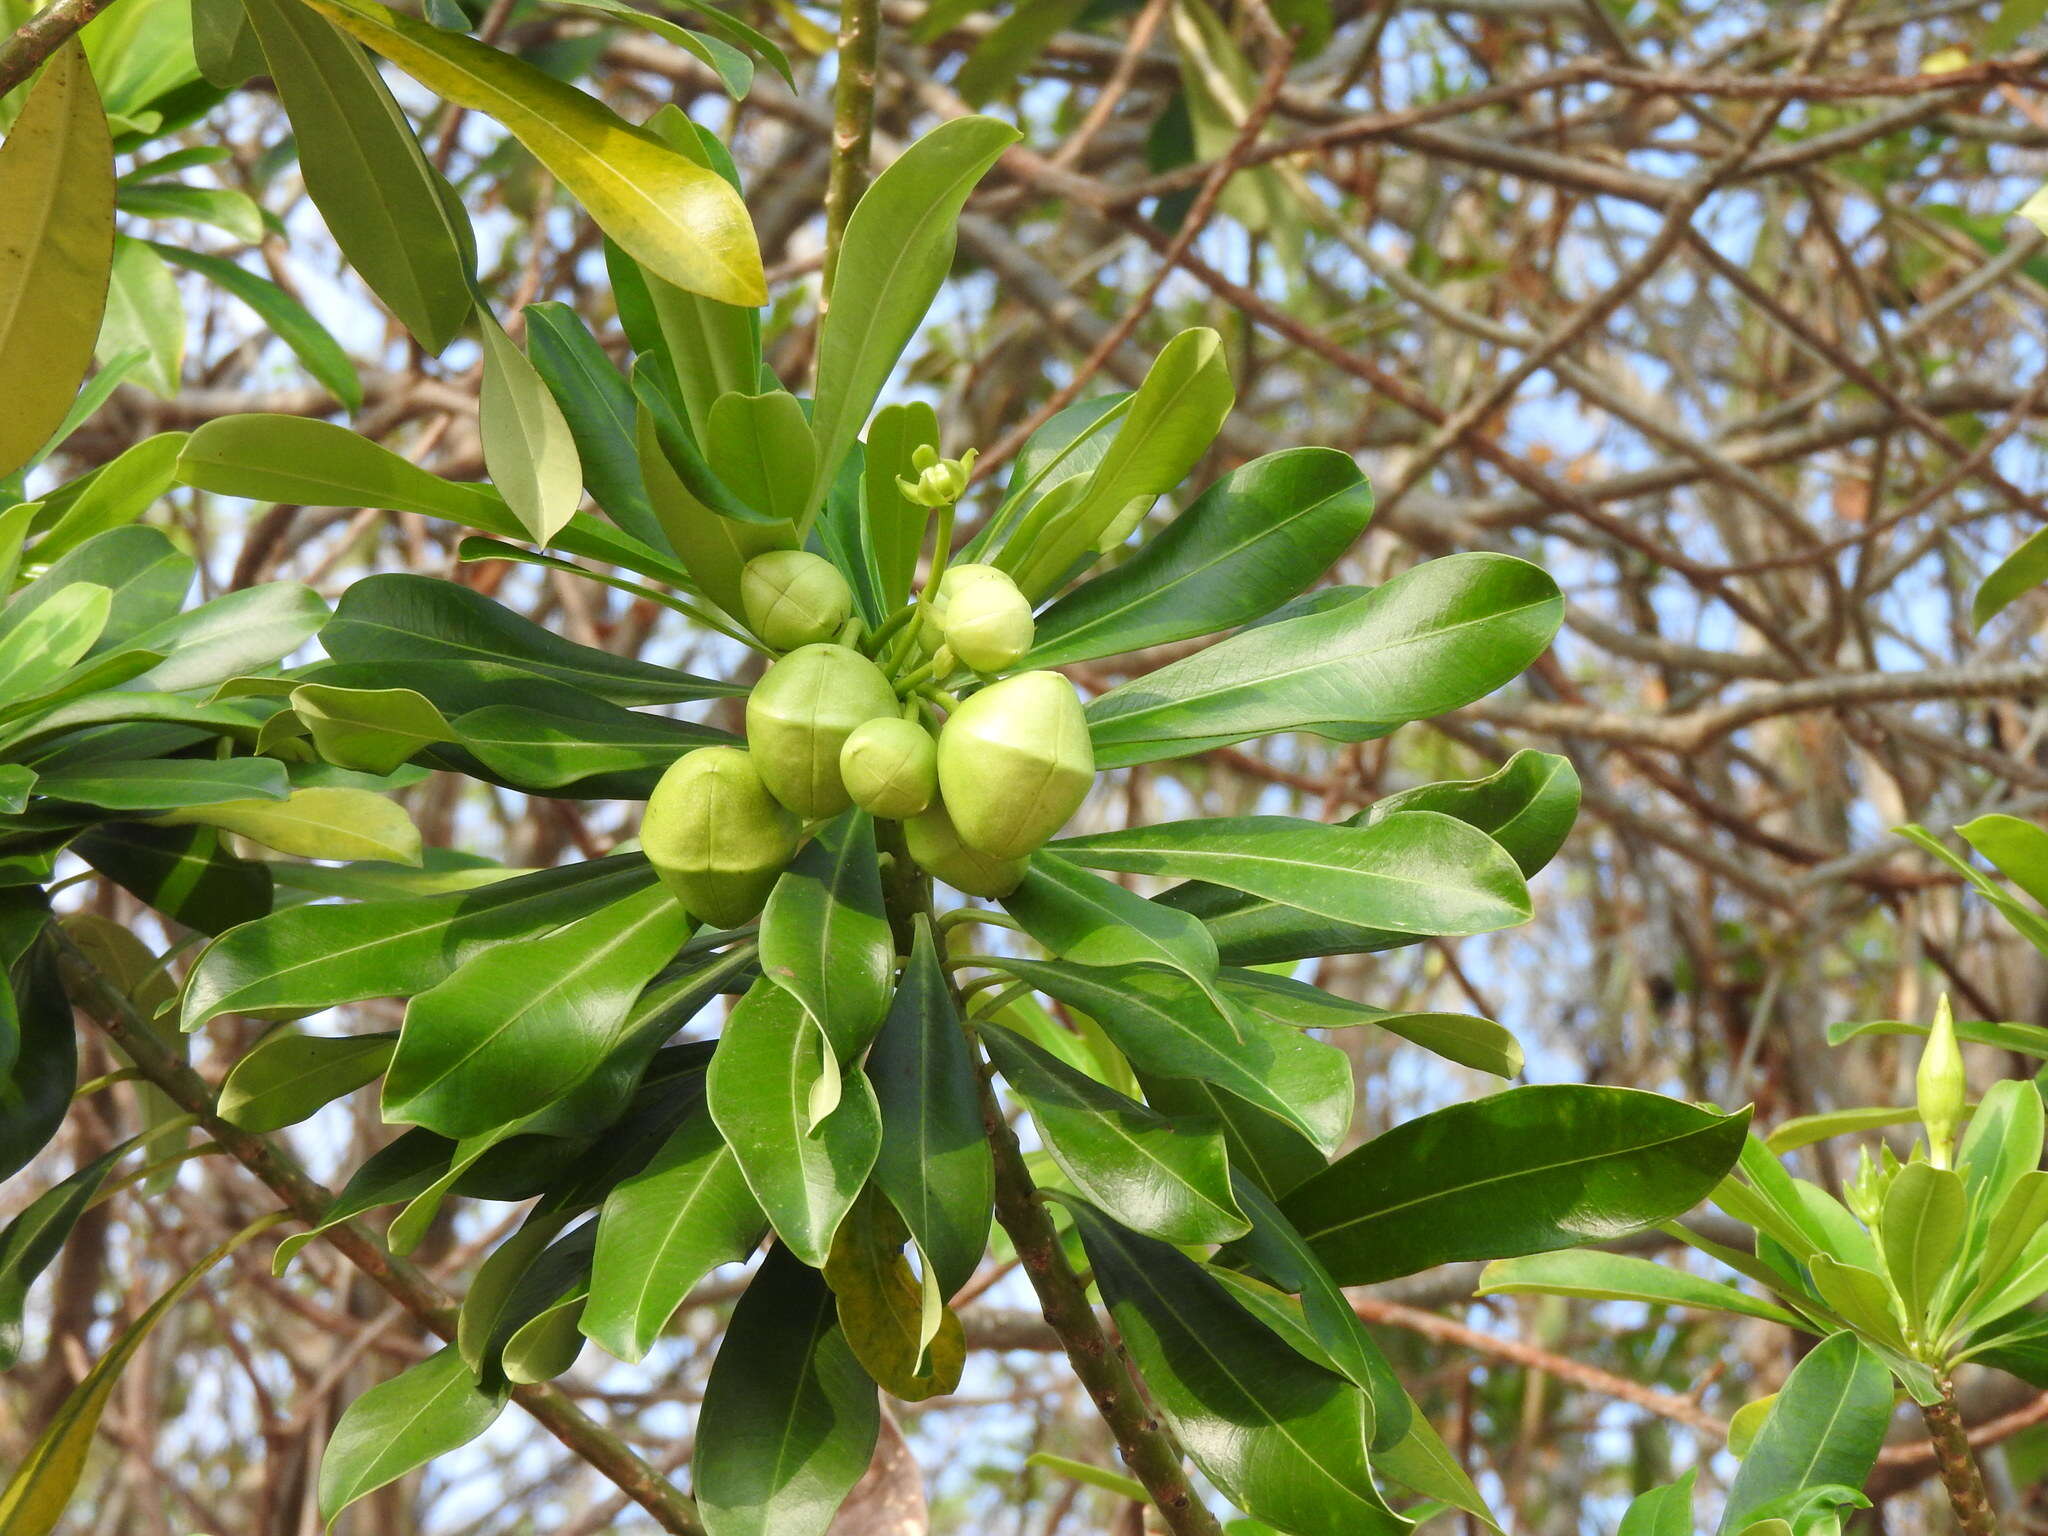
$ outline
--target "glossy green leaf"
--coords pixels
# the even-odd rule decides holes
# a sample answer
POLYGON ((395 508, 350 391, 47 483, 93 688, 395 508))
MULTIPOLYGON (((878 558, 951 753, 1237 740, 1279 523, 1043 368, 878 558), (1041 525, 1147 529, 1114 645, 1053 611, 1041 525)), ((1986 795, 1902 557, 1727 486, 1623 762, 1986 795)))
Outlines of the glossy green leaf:
POLYGON ((1369 1399, 1357 1386, 1278 1343, 1212 1274, 1168 1245, 1123 1229, 1081 1201, 1068 1200, 1100 1289, 1153 1402, 1198 1467, 1241 1509, 1299 1536, 1365 1536, 1405 1532, 1410 1525, 1388 1508, 1373 1482, 1368 1447, 1373 1425, 1369 1399))
POLYGON ((1286 977, 1261 971, 1226 968, 1219 972, 1220 989, 1226 1000, 1243 1011, 1300 1029, 1330 1029, 1372 1024, 1455 1063, 1505 1078, 1519 1075, 1523 1066, 1523 1051, 1513 1035, 1495 1022, 1469 1015, 1389 1013, 1286 977))
POLYGON ((219 1103, 220 1118, 242 1130, 262 1134, 302 1122, 328 1104, 374 1081, 385 1072, 397 1043, 396 1031, 344 1037, 309 1036, 287 1026, 273 1031, 237 1061, 222 1086, 219 1103))
POLYGON ((899 478, 914 482, 918 475, 911 456, 919 446, 939 448, 940 436, 935 410, 928 402, 915 401, 885 406, 876 413, 867 430, 863 460, 862 509, 863 544, 874 564, 882 612, 891 612, 909 596, 932 510, 906 499, 897 484, 899 478))
POLYGON ((382 796, 361 789, 316 787, 296 790, 282 801, 254 800, 187 807, 158 818, 160 825, 208 825, 232 832, 277 851, 315 859, 387 859, 417 865, 422 854, 419 833, 401 807, 382 796))
POLYGON ((912 951, 866 1065, 878 1103, 883 1135, 872 1178, 900 1213, 935 1274, 943 1296, 950 1297, 971 1278, 987 1245, 994 1189, 993 1161, 981 1121, 978 1068, 962 1030, 927 920, 919 919, 912 951))
POLYGON ((1002 1027, 986 1023, 978 1030, 995 1066, 1029 1110, 1046 1147, 1076 1189, 1127 1227, 1171 1243, 1187 1245, 1223 1242, 1248 1232, 1250 1224, 1232 1196, 1228 1161, 1221 1134, 1207 1123, 1183 1126, 1074 1070, 1002 1027))
POLYGON ((832 283, 832 303, 819 329, 813 431, 817 452, 806 506, 815 510, 866 420, 897 362, 948 274, 955 249, 955 222, 969 193, 1019 132, 992 117, 966 117, 944 122, 914 142, 868 186, 847 223, 832 283))
POLYGON ((143 762, 112 762, 43 774, 36 791, 47 798, 128 813, 166 810, 178 807, 259 798, 283 801, 290 789, 283 765, 268 759, 172 759, 143 762))
POLYGON ((293 689, 289 697, 294 713, 308 727, 320 756, 336 766, 370 774, 389 774, 428 746, 456 739, 454 730, 430 700, 409 688, 349 689, 307 683, 293 689))
POLYGON ((273 886, 269 872, 263 865, 234 856, 222 847, 221 834, 211 826, 165 827, 133 822, 107 822, 90 829, 72 844, 72 851, 152 907, 198 931, 214 934, 261 916, 270 910, 273 886))
POLYGON ((187 433, 155 433, 126 449, 117 457, 45 495, 33 527, 41 532, 31 557, 39 563, 49 563, 98 534, 132 523, 174 484, 175 461, 188 437, 187 433))
POLYGON ((183 220, 213 226, 245 244, 260 243, 267 232, 262 210, 245 192, 159 180, 122 183, 117 190, 116 209, 148 220, 183 220))
POLYGON ((1996 1211, 2023 1175, 2040 1167, 2044 1138, 2044 1107, 2040 1091, 2032 1082, 2006 1078, 1992 1085, 1972 1112, 1956 1155, 1955 1166, 1969 1190, 1974 1209, 1996 1211))
MULTIPOLYGON (((639 398, 635 426, 635 445, 650 503, 667 541, 688 573, 688 583, 730 614, 742 613, 740 574, 748 560, 769 550, 796 547, 798 540, 793 526, 747 521, 712 510, 679 476, 664 445, 664 424, 653 404, 646 357, 635 366, 634 387, 639 398)), ((672 422, 670 438, 683 430, 672 422)), ((737 510, 737 499, 728 497, 737 510)))
POLYGON ((564 689, 549 702, 573 706, 569 714, 504 704, 459 714, 454 723, 454 736, 484 772, 476 774, 526 791, 607 798, 646 799, 661 775, 678 757, 697 746, 733 741, 727 733, 658 715, 624 709, 564 689))
POLYGON ((2029 536, 1998 564, 1980 585, 1972 601, 1971 619, 1973 628, 1979 629, 2021 597, 2048 581, 2048 529, 2029 536))
POLYGON ((146 242, 116 234, 111 272, 95 355, 103 362, 139 346, 146 355, 130 376, 134 382, 166 399, 176 394, 180 386, 186 336, 184 308, 174 279, 165 263, 146 242))
POLYGON ((446 1347, 395 1376, 375 1385, 353 1400, 335 1424, 319 1462, 318 1497, 322 1516, 330 1525, 350 1503, 478 1437, 496 1420, 506 1401, 506 1393, 483 1391, 457 1349, 446 1347))
MULTIPOLYGON (((1955 1027, 1958 1037, 1962 1042, 1988 1045, 2040 1058, 2048 1057, 2048 1028, 2020 1022, 1958 1020, 1955 1027)), ((1930 1026, 1923 1021, 1881 1020, 1839 1021, 1828 1025, 1827 1038, 1830 1046, 1866 1036, 1927 1036, 1930 1026)))
POLYGON ((737 193, 720 177, 669 147, 657 136, 628 124, 600 102, 523 60, 467 37, 451 34, 369 0, 311 0, 318 11, 450 102, 489 114, 517 137, 622 248, 651 272, 686 289, 734 304, 759 305, 768 296, 751 223, 737 193))
POLYGON ((704 451, 711 469, 746 505, 770 522, 797 522, 809 513, 805 503, 814 476, 816 448, 801 405, 788 391, 778 390, 759 394, 736 391, 720 395, 710 407, 704 451))
POLYGON ((155 242, 151 246, 165 261, 201 275, 248 306, 272 333, 290 349, 314 379, 329 389, 349 412, 362 408, 362 386, 356 369, 336 340, 299 302, 274 283, 229 260, 155 242))
POLYGON ((726 92, 736 100, 744 98, 752 85, 753 62, 745 53, 721 39, 702 36, 686 29, 660 15, 638 9, 621 0, 555 0, 555 4, 630 24, 643 29, 686 51, 715 72, 726 92))
POLYGON ((1712 1191, 1736 1160, 1749 1119, 1747 1110, 1724 1116, 1651 1093, 1619 1088, 1560 1085, 1517 1088, 1415 1118, 1364 1144, 1297 1188, 1280 1205, 1341 1284, 1370 1284, 1457 1260, 1506 1258, 1609 1240, 1679 1216, 1712 1191))
POLYGON ((863 1194, 838 1230, 823 1274, 836 1299, 840 1331, 867 1375, 892 1396, 907 1401, 920 1401, 956 1390, 965 1359, 964 1333, 959 1318, 943 1306, 935 1288, 914 1272, 903 1250, 908 1233, 900 1216, 883 1196, 871 1189, 863 1194))
POLYGON ((2048 833, 2034 823, 2001 812, 1981 816, 1956 827, 1956 831, 1972 848, 2037 902, 2048 906, 2048 833))
POLYGON ((93 1159, 31 1201, 0 1232, 0 1369, 11 1369, 21 1360, 25 1306, 30 1287, 56 1256, 116 1162, 136 1144, 130 1140, 93 1159))
POLYGON ((529 943, 494 947, 464 962, 441 983, 412 999, 385 1083, 382 1105, 387 1122, 423 1125, 443 1135, 466 1138, 512 1123, 541 1109, 587 1077, 617 1043, 640 991, 674 956, 691 931, 692 921, 659 885, 638 892, 529 943))
POLYGON ((832 1236, 875 1163, 881 1140, 880 1109, 864 1075, 849 1072, 842 1081, 825 1036, 793 995, 765 980, 756 984, 733 1010, 718 1043, 706 1086, 712 1116, 735 1154, 751 1191, 784 1243, 805 1263, 820 1268, 829 1255, 832 1236), (839 1087, 836 1103, 820 1113, 821 1084, 839 1087))
POLYGON ((1916 1108, 1889 1106, 1862 1106, 1793 1117, 1774 1127, 1765 1140, 1772 1153, 1782 1155, 1836 1136, 1918 1122, 1918 1113, 1916 1108))
POLYGON ((2021 1174, 2000 1203, 1989 1208, 1991 1215, 1984 1233, 1984 1247, 1978 1261, 1979 1282, 1971 1301, 1972 1311, 1983 1297, 1994 1295, 2012 1278, 2015 1270, 2024 1269, 2044 1229, 2048 1227, 2048 1171, 2033 1169, 2021 1174))
POLYGON ((1874 1464, 1892 1412, 1891 1377, 1882 1362, 1850 1333, 1832 1335, 1801 1360, 1776 1398, 1731 1487, 1719 1531, 1739 1532, 1748 1524, 1751 1512, 1787 1494, 1821 1483, 1860 1487, 1874 1464))
POLYGON ((16 592, 0 612, 0 638, 11 634, 41 606, 79 582, 105 586, 114 594, 109 620, 98 644, 102 650, 121 646, 178 614, 196 572, 196 561, 177 550, 159 529, 131 525, 101 533, 60 557, 33 581, 16 592))
POLYGON ((1040 1451, 1025 1457, 1025 1467, 1047 1470, 1060 1477, 1108 1492, 1121 1499, 1143 1504, 1149 1496, 1140 1482, 1109 1469, 1051 1453, 1040 1451))
POLYGON ((467 222, 440 175, 429 164, 405 115, 364 51, 298 0, 243 0, 294 133, 305 187, 350 265, 430 353, 439 353, 456 337, 471 314, 474 258, 467 222))
POLYGON ((1885 1197, 1879 1230, 1886 1269, 1903 1305, 1908 1322, 1916 1337, 1922 1332, 1939 1285, 1960 1256, 1969 1200, 1963 1182, 1953 1171, 1915 1162, 1900 1169, 1885 1197))
POLYGON ((1784 1309, 1725 1284, 1706 1279, 1670 1265, 1621 1254, 1569 1250, 1500 1260, 1487 1265, 1475 1294, 1546 1294, 1597 1300, 1625 1300, 1750 1316, 1796 1327, 1801 1321, 1784 1309))
POLYGON ((804 846, 775 884, 761 917, 761 960, 763 975, 795 996, 827 1036, 841 1062, 855 1062, 881 1024, 889 1005, 895 950, 883 904, 872 817, 855 808, 837 817, 804 846))
POLYGON ((696 1497, 708 1536, 822 1536, 845 1495, 868 1467, 879 1431, 880 1411, 874 1383, 860 1367, 839 1326, 835 1298, 818 1273, 780 1246, 773 1248, 736 1308, 706 1386, 693 1465, 696 1497))
POLYGON ((1033 854, 1024 880, 1002 903, 1031 937, 1060 959, 1091 966, 1149 963, 1171 966, 1206 986, 1218 974, 1215 942, 1197 918, 1150 901, 1043 848, 1033 854))
POLYGON ((574 438, 565 416, 533 364, 492 318, 479 311, 484 361, 480 402, 480 432, 485 463, 495 487, 535 543, 546 546, 575 513, 582 497, 583 473, 574 438))
POLYGON ((528 356, 558 404, 573 437, 585 484, 596 503, 628 533, 658 549, 666 543, 645 495, 633 442, 635 404, 629 385, 574 310, 564 303, 538 302, 525 307, 528 356))
POLYGON ((1812 1290, 1838 1318, 1864 1337, 1903 1352, 1907 1347, 1890 1286, 1882 1275, 1858 1265, 1841 1262, 1827 1253, 1814 1253, 1805 1260, 1812 1290))
POLYGON ((241 0, 193 0, 191 7, 191 30, 195 60, 204 79, 221 90, 229 90, 266 71, 265 60, 241 0))
POLYGON ((1490 694, 1530 665, 1545 650, 1562 617, 1562 599, 1547 573, 1504 554, 1469 553, 1431 561, 1336 606, 1252 629, 1113 689, 1088 705, 1098 767, 1107 768, 1175 757, 1278 732, 1304 730, 1346 741, 1376 740, 1406 722, 1443 713, 1490 694))
POLYGON ((9 380, 10 408, 0 422, 0 478, 25 465, 59 427, 93 356, 109 288, 114 236, 113 158, 108 125, 85 53, 75 41, 55 49, 29 91, 0 151, 0 224, 18 237, 0 247, 0 376, 9 380))
POLYGON ((642 856, 627 854, 550 869, 446 895, 292 907, 228 932, 204 951, 188 976, 180 1016, 188 1032, 227 1012, 258 1018, 284 1018, 374 997, 410 997, 438 985, 465 962, 495 945, 543 935, 654 886, 656 876, 642 856))
POLYGON ((1646 1491, 1632 1500, 1617 1530, 1617 1536, 1693 1536, 1692 1508, 1693 1492, 1697 1469, 1689 1469, 1676 1482, 1646 1491))
POLYGON ((216 687, 229 678, 271 665, 288 655, 316 633, 329 614, 325 603, 314 590, 296 583, 274 582, 225 594, 141 631, 131 642, 140 649, 162 653, 166 659, 145 675, 143 685, 152 690, 177 691, 216 687))
POLYGON ((1024 982, 1093 1018, 1140 1072, 1201 1079, 1234 1094, 1300 1130, 1326 1151, 1336 1148, 1348 1127, 1352 1102, 1349 1061, 1342 1053, 1293 1029, 1222 1008, 1184 975, 1147 966, 1096 967, 1006 959, 1003 967, 1024 982))
POLYGON ((110 613, 112 594, 106 587, 81 582, 41 605, 0 644, 0 707, 24 708, 47 692, 99 639, 110 613))
POLYGON ((1580 781, 1569 757, 1525 748, 1513 754, 1498 770, 1480 779, 1433 782, 1385 796, 1352 820, 1372 825, 1402 811, 1439 811, 1485 832, 1508 852, 1527 878, 1535 876, 1561 848, 1575 820, 1581 796, 1580 781))
POLYGON ((1024 666, 1057 666, 1212 633, 1256 620, 1309 585, 1356 541, 1373 512, 1372 490, 1348 455, 1332 449, 1302 448, 1271 454, 1231 470, 1117 568, 1072 590, 1038 617, 1035 644, 1024 666))

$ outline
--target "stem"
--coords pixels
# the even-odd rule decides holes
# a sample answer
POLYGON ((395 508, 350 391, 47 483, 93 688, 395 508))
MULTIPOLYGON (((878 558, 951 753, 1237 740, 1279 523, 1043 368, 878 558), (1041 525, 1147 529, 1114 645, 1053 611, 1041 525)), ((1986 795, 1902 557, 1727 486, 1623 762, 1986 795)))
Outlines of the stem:
POLYGON ((1952 1383, 1942 1381, 1942 1401, 1922 1409, 1933 1448, 1936 1464, 1962 1536, 1996 1536, 1998 1526, 1980 1470, 1956 1405, 1952 1383))
POLYGON ((35 73, 45 60, 110 4, 112 0, 57 0, 52 4, 33 15, 0 45, 0 98, 5 96, 35 73))
POLYGON ((841 25, 838 41, 838 74, 835 86, 832 153, 826 197, 826 251, 822 276, 821 312, 828 304, 843 236, 848 220, 868 182, 880 27, 879 0, 842 0, 841 25))
MULTIPOLYGON (((1042 1316, 1058 1337, 1072 1367, 1116 1441, 1124 1461, 1146 1490, 1173 1536, 1221 1536, 1221 1527, 1188 1483, 1181 1448, 1169 1430, 1151 1415, 1121 1348, 1112 1347, 1033 1184, 1019 1144, 996 1099, 992 1080, 977 1043, 972 1044, 984 1129, 995 1163, 995 1216, 1012 1242, 1039 1301, 1042 1316)), ((918 916, 931 920, 931 885, 909 858, 899 825, 877 823, 878 842, 894 856, 884 882, 885 907, 900 951, 909 952, 918 916)))
MULTIPOLYGON (((196 1119, 207 1134, 275 1193, 292 1214, 310 1224, 318 1221, 332 1201, 330 1193, 306 1174, 289 1152, 220 1119, 213 1090, 194 1070, 170 1051, 124 993, 113 986, 63 930, 53 923, 46 931, 92 996, 84 1011, 123 1051, 141 1073, 196 1119)), ((627 1445, 550 1384, 515 1386, 512 1396, 558 1440, 646 1510, 662 1529, 680 1536, 705 1536, 694 1505, 627 1445)), ((321 1236, 435 1334, 448 1342, 455 1338, 457 1309, 435 1283, 410 1262, 392 1254, 368 1227, 354 1219, 327 1229, 321 1236)))

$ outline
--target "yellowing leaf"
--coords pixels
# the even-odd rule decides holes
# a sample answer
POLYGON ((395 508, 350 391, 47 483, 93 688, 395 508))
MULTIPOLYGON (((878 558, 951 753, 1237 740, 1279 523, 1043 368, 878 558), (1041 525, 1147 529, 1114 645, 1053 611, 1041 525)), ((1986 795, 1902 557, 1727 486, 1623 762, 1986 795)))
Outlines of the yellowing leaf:
POLYGON ((420 833, 397 804, 371 791, 347 788, 315 787, 297 790, 285 801, 251 800, 185 808, 156 819, 164 825, 203 824, 234 832, 273 850, 301 857, 331 860, 388 860, 415 865, 422 861, 420 833))
POLYGON ((105 116, 83 51, 74 39, 52 55, 0 150, 0 377, 7 392, 7 408, 0 412, 0 475, 11 474, 31 457, 59 426, 91 358, 105 302, 112 259, 114 179, 111 142, 105 116))
POLYGON ((616 243, 652 272, 690 291, 729 303, 756 307, 766 301, 766 284, 751 223, 738 193, 722 177, 622 119, 593 98, 523 61, 462 35, 445 32, 368 0, 309 0, 314 8, 452 103, 489 114, 521 141, 583 205, 616 243))
POLYGON ((483 454, 492 481, 528 534, 539 544, 546 545, 576 511, 582 496, 582 467, 576 445, 562 411, 530 360, 484 309, 478 309, 485 351, 479 417, 483 454))

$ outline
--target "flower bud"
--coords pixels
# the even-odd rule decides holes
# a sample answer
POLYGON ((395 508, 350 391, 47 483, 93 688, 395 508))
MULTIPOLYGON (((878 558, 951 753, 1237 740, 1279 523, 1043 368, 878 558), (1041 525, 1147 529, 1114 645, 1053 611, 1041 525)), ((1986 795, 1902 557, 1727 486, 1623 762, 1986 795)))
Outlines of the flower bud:
POLYGON ((1094 760, 1086 719, 1073 685, 1058 672, 1032 670, 994 683, 971 696, 947 719, 938 744, 938 769, 942 795, 962 841, 998 859, 1021 859, 1054 836, 1079 807, 1093 782, 1094 760))
POLYGON ((946 621, 953 599, 968 588, 992 579, 1009 583, 1006 573, 991 565, 970 562, 947 567, 929 600, 919 628, 918 641, 920 652, 927 657, 932 656, 944 641, 946 621))
POLYGON ((928 809, 904 822, 906 844, 913 860, 930 875, 964 893, 989 898, 1007 896, 1020 885, 1029 867, 1026 858, 997 859, 963 843, 945 805, 935 801, 928 809))
POLYGON ((831 644, 813 644, 797 649, 771 665, 749 695, 745 713, 747 737, 759 775, 775 798, 807 821, 835 815, 853 803, 840 774, 840 751, 855 728, 871 719, 895 715, 898 704, 892 685, 877 666, 852 648, 831 644))
POLYGON ((742 614, 755 635, 776 651, 787 651, 833 639, 852 613, 853 595, 846 578, 827 560, 806 550, 775 550, 750 559, 741 573, 742 614))
POLYGON ((1957 1039, 1950 1002, 1945 992, 1938 1000, 1933 1025, 1918 1066, 1916 1077, 1918 1114, 1928 1135, 1929 1160, 1937 1169, 1950 1167, 1950 1156, 1965 1110, 1968 1077, 1957 1039))
POLYGON ((1867 1146, 1860 1153, 1856 1174, 1844 1184, 1844 1203, 1860 1223, 1873 1230, 1878 1226, 1885 1198, 1897 1169, 1895 1165, 1888 1169, 1882 1168, 1872 1157, 1867 1146))
POLYGON ((993 579, 980 579, 955 592, 948 603, 943 621, 945 640, 960 660, 977 672, 993 673, 1015 665, 1030 649, 1036 631, 1030 603, 1008 577, 997 571, 993 579))
POLYGON ((933 446, 921 444, 913 450, 912 463, 920 474, 914 482, 898 476, 896 483, 901 494, 912 503, 929 508, 939 508, 956 503, 967 489, 972 468, 978 456, 978 450, 970 449, 961 459, 942 459, 933 446))
POLYGON ((847 738, 840 755, 841 778, 854 802, 877 817, 900 820, 924 811, 937 796, 936 744, 930 734, 915 722, 894 716, 872 719, 857 727, 847 738))
POLYGON ((775 881, 796 850, 801 829, 796 818, 767 792, 748 750, 715 745, 697 749, 680 758, 663 774, 647 804, 641 827, 642 846, 657 873, 687 911, 705 923, 726 929, 758 916, 775 881))

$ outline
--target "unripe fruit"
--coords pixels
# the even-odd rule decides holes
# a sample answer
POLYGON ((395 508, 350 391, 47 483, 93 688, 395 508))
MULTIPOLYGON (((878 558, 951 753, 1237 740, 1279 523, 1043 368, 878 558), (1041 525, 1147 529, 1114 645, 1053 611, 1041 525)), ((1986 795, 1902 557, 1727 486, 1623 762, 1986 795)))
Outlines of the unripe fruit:
POLYGON ((1019 887, 1029 867, 1025 858, 1006 859, 993 857, 963 843, 944 803, 934 803, 924 812, 904 822, 905 842, 913 860, 928 874, 967 894, 989 898, 1004 897, 1019 887))
POLYGON ((993 580, 1013 585, 1006 573, 991 565, 976 563, 965 563, 948 567, 942 575, 930 601, 919 632, 919 646, 922 654, 929 658, 944 641, 947 619, 953 599, 968 588, 993 580))
POLYGON ((771 665, 749 695, 745 713, 747 737, 760 778, 777 800, 806 820, 836 815, 852 803, 840 774, 840 751, 855 728, 871 719, 895 714, 899 704, 889 680, 873 662, 847 646, 816 644, 799 648, 771 665))
POLYGON ((926 810, 937 795, 936 744, 929 733, 912 721, 894 716, 869 720, 856 728, 846 740, 839 757, 842 782, 854 802, 877 817, 900 820, 926 810))
POLYGON ((769 793, 748 750, 718 746, 695 749, 667 769, 648 801, 641 828, 642 847, 662 880, 691 915, 720 928, 736 927, 759 914, 777 877, 796 851, 801 828, 797 818, 769 793))
POLYGON ((997 859, 1021 859, 1055 835, 1083 802, 1093 781, 1094 759, 1086 719, 1073 685, 1058 672, 1032 670, 993 684, 972 695, 947 720, 939 740, 938 767, 941 792, 962 841, 997 859))
POLYGON ((828 560, 803 550, 775 550, 749 560, 741 575, 743 615, 754 634, 776 651, 787 651, 833 639, 852 613, 853 595, 847 580, 828 560))
POLYGON ((1016 664, 1031 648, 1035 627, 1030 603, 1012 581, 998 573, 995 579, 978 580, 955 592, 948 604, 944 621, 944 639, 961 661, 977 672, 996 672, 1016 664))

